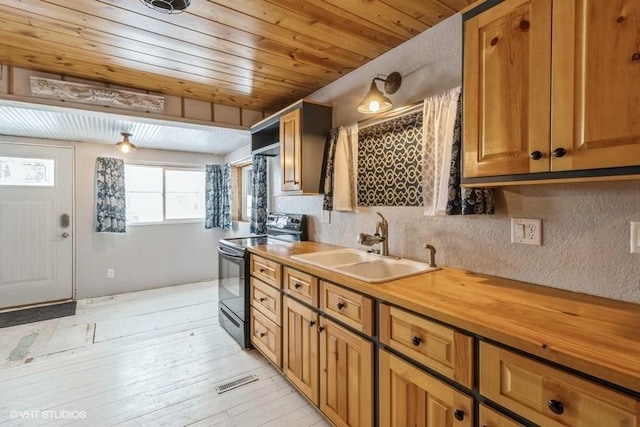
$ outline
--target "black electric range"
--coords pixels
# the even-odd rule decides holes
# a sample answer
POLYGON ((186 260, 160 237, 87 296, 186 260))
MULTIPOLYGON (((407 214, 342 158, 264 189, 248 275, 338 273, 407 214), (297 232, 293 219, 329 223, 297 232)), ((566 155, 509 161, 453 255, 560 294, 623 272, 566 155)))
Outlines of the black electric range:
POLYGON ((235 238, 221 239, 218 244, 219 272, 218 276, 219 296, 219 320, 222 327, 244 348, 252 348, 250 341, 250 287, 249 254, 246 248, 259 245, 280 244, 307 240, 307 216, 302 214, 293 214, 271 213, 267 215, 266 234, 235 238))

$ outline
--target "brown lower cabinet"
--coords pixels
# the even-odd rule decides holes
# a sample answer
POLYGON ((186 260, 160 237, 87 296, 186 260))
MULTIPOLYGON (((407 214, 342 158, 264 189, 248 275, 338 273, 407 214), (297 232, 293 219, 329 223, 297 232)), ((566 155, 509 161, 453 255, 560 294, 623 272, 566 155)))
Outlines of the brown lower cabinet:
POLYGON ((480 418, 479 425, 482 427, 523 427, 523 425, 516 422, 504 415, 490 408, 483 404, 480 405, 479 418, 480 418))
POLYGON ((317 406, 319 405, 319 382, 318 367, 319 363, 318 344, 318 313, 290 298, 285 296, 284 300, 283 321, 283 372, 292 383, 312 402, 317 406))
POLYGON ((421 426, 430 427, 473 427, 473 398, 451 387, 425 372, 396 356, 384 350, 379 350, 379 425, 385 427, 421 426))
POLYGON ((325 318, 320 318, 320 409, 333 424, 339 427, 344 426, 363 427, 372 426, 373 410, 373 343, 351 332, 334 322, 325 318))

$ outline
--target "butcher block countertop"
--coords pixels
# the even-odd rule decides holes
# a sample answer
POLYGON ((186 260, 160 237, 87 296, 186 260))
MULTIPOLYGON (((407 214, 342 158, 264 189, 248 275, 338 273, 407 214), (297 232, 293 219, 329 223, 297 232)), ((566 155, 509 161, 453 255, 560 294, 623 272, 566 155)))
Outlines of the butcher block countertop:
POLYGON ((292 260, 292 255, 335 249, 341 247, 315 242, 300 242, 257 246, 250 248, 250 252, 346 287, 452 325, 456 327, 538 356, 631 390, 637 395, 640 391, 640 305, 612 300, 486 275, 445 267, 440 270, 378 284, 371 284, 320 268, 292 260))

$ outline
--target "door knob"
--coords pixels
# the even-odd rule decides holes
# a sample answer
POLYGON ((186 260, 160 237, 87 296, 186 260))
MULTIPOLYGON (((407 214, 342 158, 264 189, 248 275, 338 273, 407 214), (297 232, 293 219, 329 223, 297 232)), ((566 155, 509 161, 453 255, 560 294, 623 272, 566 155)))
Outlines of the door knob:
POLYGON ((566 155, 567 151, 565 148, 559 147, 553 151, 553 156, 557 158, 560 158, 566 155))
POLYGON ((543 156, 542 152, 536 150, 531 153, 530 156, 532 160, 540 160, 543 156))

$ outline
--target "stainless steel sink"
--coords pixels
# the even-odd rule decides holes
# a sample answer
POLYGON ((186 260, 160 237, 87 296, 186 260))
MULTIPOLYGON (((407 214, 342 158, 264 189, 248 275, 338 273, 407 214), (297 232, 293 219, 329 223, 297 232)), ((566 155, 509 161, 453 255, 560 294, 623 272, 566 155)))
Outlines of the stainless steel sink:
POLYGON ((370 283, 380 283, 431 271, 437 270, 437 267, 431 267, 427 264, 406 259, 385 257, 359 250, 346 248, 333 250, 316 252, 291 256, 292 259, 309 264, 352 277, 370 283))

